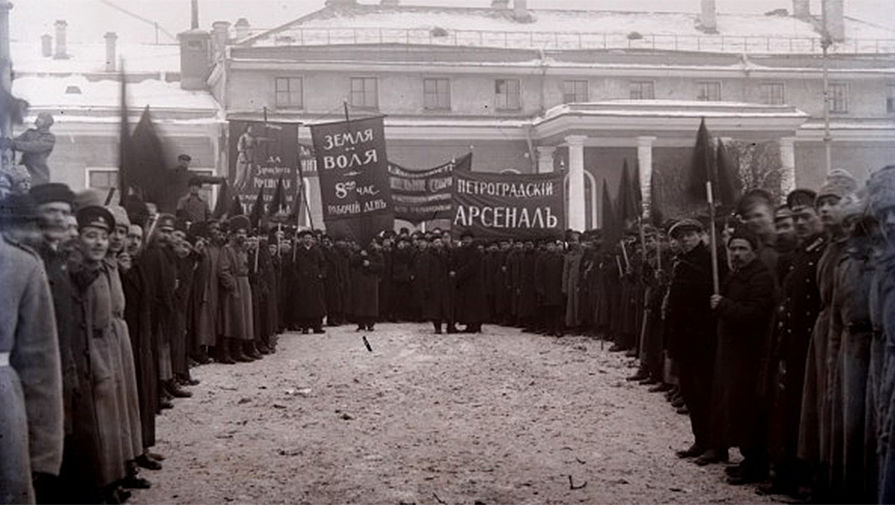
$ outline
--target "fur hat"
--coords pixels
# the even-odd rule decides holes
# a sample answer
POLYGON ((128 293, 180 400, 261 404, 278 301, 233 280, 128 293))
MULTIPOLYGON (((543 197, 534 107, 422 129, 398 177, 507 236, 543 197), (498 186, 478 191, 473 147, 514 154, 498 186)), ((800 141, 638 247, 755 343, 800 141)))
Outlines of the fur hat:
POLYGON ((857 190, 858 185, 856 179, 847 171, 843 169, 833 169, 827 176, 825 182, 821 187, 817 194, 816 200, 826 197, 833 196, 841 199, 857 190))
POLYGON ((868 203, 871 211, 878 217, 881 212, 887 208, 895 206, 895 165, 889 165, 871 174, 868 184, 868 203))
POLYGON ((34 201, 35 205, 40 205, 53 202, 62 202, 70 205, 74 202, 75 195, 67 185, 62 183, 48 183, 31 187, 30 194, 34 201))
POLYGON ((131 223, 128 216, 126 211, 123 207, 116 205, 112 205, 106 207, 112 215, 114 219, 117 226, 125 226, 129 228, 131 223))
POLYGON ((735 227, 733 232, 726 243, 729 247, 730 242, 736 239, 746 240, 751 246, 754 252, 758 250, 759 240, 757 235, 743 225, 740 225, 735 227))

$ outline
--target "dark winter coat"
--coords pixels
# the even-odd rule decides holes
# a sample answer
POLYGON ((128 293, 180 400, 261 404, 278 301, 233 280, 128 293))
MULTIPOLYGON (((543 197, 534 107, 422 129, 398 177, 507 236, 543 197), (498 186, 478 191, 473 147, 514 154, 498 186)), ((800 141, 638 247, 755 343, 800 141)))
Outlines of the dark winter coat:
POLYGON ((427 320, 450 320, 451 316, 450 298, 449 259, 446 251, 439 251, 432 249, 428 249, 417 256, 418 271, 422 279, 418 278, 420 289, 422 317, 427 320))
POLYGON ((346 287, 346 281, 342 277, 343 273, 339 265, 341 254, 333 248, 323 248, 323 253, 326 263, 326 267, 327 277, 324 286, 326 305, 326 312, 331 316, 344 313, 345 309, 343 302, 343 291, 346 287))
POLYGON ((378 318, 380 311, 379 285, 384 266, 383 257, 379 252, 370 250, 366 256, 359 253, 353 256, 351 260, 351 279, 353 298, 352 304, 353 316, 359 318, 378 318))
POLYGON ((155 445, 155 418, 158 408, 158 378, 156 353, 153 344, 150 322, 150 313, 148 289, 140 259, 136 258, 132 260, 132 268, 126 272, 120 272, 126 302, 125 309, 125 321, 127 322, 134 358, 141 421, 143 445, 149 447, 155 445))
POLYGON ((674 267, 668 297, 668 350, 676 360, 697 359, 701 356, 714 353, 714 343, 715 323, 709 304, 710 297, 713 292, 710 250, 701 243, 692 250, 680 255, 674 267))
POLYGON ((774 277, 761 260, 755 259, 748 265, 730 274, 722 287, 722 300, 715 310, 718 320, 713 399, 714 427, 712 433, 718 437, 717 447, 744 446, 748 441, 748 435, 753 427, 756 397, 756 383, 764 340, 773 308, 774 277))
POLYGON ((558 253, 545 251, 539 254, 536 260, 535 269, 535 287, 539 306, 550 307, 555 307, 562 306, 563 302, 563 273, 564 259, 562 255, 558 253))
POLYGON ((456 273, 454 280, 456 284, 455 315, 458 322, 469 324, 478 324, 483 322, 487 319, 488 315, 483 268, 483 255, 475 245, 461 247, 455 250, 453 269, 456 273))
POLYGON ((294 267, 295 285, 292 295, 292 307, 295 317, 302 319, 322 318, 326 314, 325 299, 323 284, 326 274, 326 262, 320 249, 315 246, 309 248, 299 245, 295 255, 296 259, 294 267))

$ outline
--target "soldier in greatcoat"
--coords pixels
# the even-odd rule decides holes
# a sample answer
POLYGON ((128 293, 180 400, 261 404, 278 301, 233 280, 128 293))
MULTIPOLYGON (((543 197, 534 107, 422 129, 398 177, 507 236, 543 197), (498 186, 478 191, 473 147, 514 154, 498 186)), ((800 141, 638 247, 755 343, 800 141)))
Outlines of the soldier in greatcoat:
POLYGON ((820 296, 817 283, 817 265, 827 245, 827 240, 814 204, 816 194, 811 190, 798 189, 787 195, 787 202, 793 214, 794 223, 800 244, 785 261, 786 271, 781 287, 781 301, 777 308, 769 372, 774 378, 771 386, 773 395, 773 408, 770 418, 769 445, 774 471, 774 478, 770 485, 760 487, 762 492, 795 494, 804 477, 804 471, 797 459, 797 452, 806 360, 809 342, 820 308, 820 296))
MULTIPOLYGON (((840 334, 831 330, 832 301, 835 270, 846 249, 847 238, 842 227, 839 202, 858 188, 854 178, 843 170, 839 169, 831 172, 817 194, 815 205, 828 240, 828 244, 817 264, 817 280, 820 298, 820 309, 809 341, 802 400, 798 456, 810 464, 814 473, 813 493, 819 498, 827 495, 831 489, 830 474, 833 450, 841 455, 841 432, 833 439, 830 431, 831 425, 829 395, 829 371, 835 373, 835 368, 829 368, 838 356, 840 344, 840 334)), ((837 462, 841 464, 841 457, 837 456, 837 462)), ((837 471, 837 477, 842 474, 837 471)))
POLYGON ((482 253, 474 242, 474 238, 471 232, 463 232, 461 236, 461 245, 455 252, 449 276, 455 281, 456 321, 466 325, 464 332, 471 333, 481 332, 481 326, 488 316, 483 273, 482 268, 482 253))
POLYGON ((294 279, 293 291, 290 295, 291 301, 291 309, 298 320, 298 324, 304 333, 309 333, 312 329, 314 333, 324 333, 322 326, 322 319, 326 315, 325 296, 323 285, 326 274, 326 262, 323 254, 315 242, 312 232, 305 230, 299 234, 300 241, 295 252, 294 279))
POLYGON ((252 307, 252 292, 248 277, 249 271, 249 261, 246 246, 250 225, 249 218, 240 215, 232 217, 229 222, 230 235, 229 242, 222 248, 219 278, 222 291, 221 303, 223 335, 229 342, 230 355, 235 361, 246 362, 261 358, 254 348, 254 325, 252 307))
POLYGON ((564 259, 562 279, 562 291, 566 298, 565 322, 565 326, 573 330, 578 329, 581 324, 580 315, 581 314, 580 305, 582 303, 580 282, 581 278, 581 268, 583 256, 583 251, 581 246, 580 235, 576 232, 572 232, 569 237, 569 249, 565 254, 564 259))
MULTIPOLYGON (((9 216, 4 216, 0 241, 0 277, 4 280, 0 292, 0 311, 4 316, 0 322, 0 459, 0 503, 35 503, 35 486, 44 497, 43 482, 52 482, 52 476, 58 475, 63 457, 64 419, 61 366, 53 303, 46 274, 40 258, 33 250, 8 236, 9 216)), ((28 227, 33 227, 35 217, 33 209, 27 209, 28 227)))
POLYGON ((195 316, 195 335, 196 343, 199 347, 199 355, 208 356, 210 350, 215 349, 216 361, 227 364, 234 363, 227 350, 227 346, 219 345, 218 339, 220 334, 220 317, 219 313, 220 289, 219 277, 221 249, 224 239, 220 229, 220 223, 216 221, 208 221, 197 230, 199 237, 196 244, 196 250, 199 255, 199 259, 195 274, 193 294, 195 316))

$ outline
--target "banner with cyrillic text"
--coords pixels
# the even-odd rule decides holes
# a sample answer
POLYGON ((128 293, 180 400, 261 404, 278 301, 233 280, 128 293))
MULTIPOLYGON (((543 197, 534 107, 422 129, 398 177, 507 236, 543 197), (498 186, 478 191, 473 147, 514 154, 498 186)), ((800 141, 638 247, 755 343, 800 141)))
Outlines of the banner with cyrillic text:
POLYGON ((414 224, 437 219, 450 219, 452 210, 452 194, 453 178, 452 174, 455 169, 469 171, 471 166, 472 153, 427 170, 419 171, 408 170, 392 162, 388 165, 389 176, 394 206, 395 218, 407 221, 414 224))
POLYGON ((391 191, 388 178, 386 144, 384 136, 383 117, 369 118, 314 125, 310 127, 319 178, 324 221, 328 235, 352 238, 365 246, 380 230, 393 230, 394 220, 391 191))
POLYGON ((531 239, 557 238, 563 236, 564 222, 563 172, 544 174, 508 174, 475 172, 455 170, 453 174, 453 203, 452 232, 456 237, 465 231, 471 231, 476 238, 495 239, 506 238, 531 239))
POLYGON ((299 160, 298 151, 298 123, 288 123, 231 120, 229 124, 230 131, 229 160, 229 181, 245 209, 251 209, 261 189, 266 203, 272 201, 279 179, 283 180, 286 212, 294 211, 296 187, 298 183, 297 165, 299 160))

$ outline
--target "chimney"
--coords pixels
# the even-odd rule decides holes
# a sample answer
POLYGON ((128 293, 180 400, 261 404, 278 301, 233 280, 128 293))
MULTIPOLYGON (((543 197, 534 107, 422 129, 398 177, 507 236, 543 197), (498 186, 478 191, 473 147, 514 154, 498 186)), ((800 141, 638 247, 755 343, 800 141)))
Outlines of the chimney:
POLYGON ((701 0, 701 7, 700 24, 703 31, 707 33, 717 33, 716 12, 716 7, 715 0, 701 0))
POLYGON ((513 18, 518 22, 528 23, 533 21, 533 18, 527 7, 527 0, 514 0, 514 5, 513 18))
POLYGON ((211 35, 206 31, 195 29, 178 34, 180 45, 180 62, 181 76, 180 85, 183 90, 207 90, 207 80, 212 63, 211 56, 211 35))
POLYGON ((199 28, 198 9, 198 0, 191 0, 191 30, 195 30, 199 28))
POLYGON ((822 12, 824 27, 833 42, 841 42, 845 40, 844 25, 844 0, 822 0, 822 12))
POLYGON ((105 72, 116 72, 116 48, 117 34, 113 32, 107 32, 104 36, 106 44, 106 53, 105 72))
POLYGON ((55 23, 55 31, 56 45, 54 57, 56 59, 68 59, 67 50, 67 39, 66 35, 67 29, 67 22, 64 20, 57 20, 55 23))
POLYGON ((509 0, 491 0, 491 7, 495 9, 508 9, 509 7, 509 0))
POLYGON ((234 26, 235 30, 235 34, 236 40, 241 40, 248 37, 250 34, 250 25, 246 18, 242 17, 237 20, 234 26))
POLYGON ((798 19, 806 20, 810 18, 810 0, 793 0, 793 16, 798 19))
POLYGON ((216 21, 212 23, 212 32, 211 36, 213 55, 213 61, 217 61, 224 53, 229 37, 229 31, 230 23, 226 21, 216 21))
POLYGON ((52 36, 48 34, 41 35, 41 53, 43 57, 50 57, 53 55, 52 42, 52 36))

